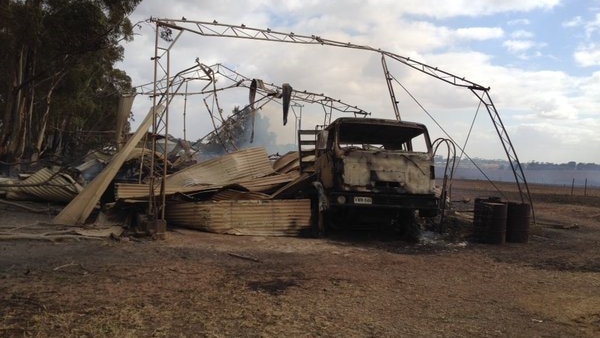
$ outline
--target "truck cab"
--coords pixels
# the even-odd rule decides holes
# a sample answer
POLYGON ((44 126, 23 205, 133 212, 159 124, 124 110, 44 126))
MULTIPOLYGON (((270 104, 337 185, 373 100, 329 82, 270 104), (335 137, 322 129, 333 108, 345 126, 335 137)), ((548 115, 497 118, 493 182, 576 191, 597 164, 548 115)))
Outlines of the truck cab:
POLYGON ((319 194, 319 210, 320 228, 340 223, 354 222, 369 223, 389 223, 404 227, 413 226, 415 211, 421 216, 431 217, 437 214, 439 207, 439 200, 434 193, 435 181, 432 146, 427 129, 423 124, 393 120, 366 118, 339 118, 323 129, 317 132, 316 138, 314 171, 319 194))

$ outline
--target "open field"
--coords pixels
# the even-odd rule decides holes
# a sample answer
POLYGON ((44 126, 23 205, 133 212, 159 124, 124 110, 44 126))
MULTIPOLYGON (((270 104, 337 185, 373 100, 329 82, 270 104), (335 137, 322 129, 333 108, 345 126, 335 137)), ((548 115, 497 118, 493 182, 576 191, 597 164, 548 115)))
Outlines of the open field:
MULTIPOLYGON (((487 245, 467 242, 468 228, 463 222, 450 225, 451 239, 428 234, 420 244, 409 244, 385 233, 369 232, 335 233, 324 239, 302 238, 242 237, 210 234, 183 229, 171 229, 164 241, 138 240, 123 238, 119 240, 72 240, 55 242, 18 240, 0 242, 0 336, 66 336, 89 337, 105 336, 136 337, 140 336, 277 337, 283 336, 386 337, 412 336, 433 337, 594 337, 600 336, 600 191, 590 189, 587 197, 580 193, 570 196, 570 188, 533 185, 532 189, 537 224, 532 226, 528 244, 487 245)), ((498 195, 486 182, 458 181, 453 184, 452 200, 471 200, 455 205, 466 214, 473 208, 472 198, 498 195)), ((0 230, 7 231, 33 222, 46 220, 51 216, 25 213, 3 207, 0 214, 0 230)), ((515 196, 511 184, 497 184, 510 198, 515 196)))

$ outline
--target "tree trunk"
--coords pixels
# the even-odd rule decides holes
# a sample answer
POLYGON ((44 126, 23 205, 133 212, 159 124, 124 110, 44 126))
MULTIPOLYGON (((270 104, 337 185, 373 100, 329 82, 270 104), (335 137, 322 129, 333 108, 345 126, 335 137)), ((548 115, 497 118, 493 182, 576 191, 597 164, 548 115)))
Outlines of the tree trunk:
POLYGON ((42 151, 42 147, 46 136, 46 132, 48 120, 51 109, 51 104, 53 92, 64 76, 66 74, 63 72, 57 72, 53 77, 51 86, 46 95, 46 108, 40 119, 39 126, 37 132, 37 139, 34 150, 31 157, 32 162, 37 161, 39 158, 42 151))
POLYGON ((60 156, 63 152, 64 140, 64 132, 66 128, 70 121, 70 115, 68 115, 63 118, 60 128, 59 128, 57 137, 55 141, 56 143, 54 150, 55 154, 56 157, 60 156))

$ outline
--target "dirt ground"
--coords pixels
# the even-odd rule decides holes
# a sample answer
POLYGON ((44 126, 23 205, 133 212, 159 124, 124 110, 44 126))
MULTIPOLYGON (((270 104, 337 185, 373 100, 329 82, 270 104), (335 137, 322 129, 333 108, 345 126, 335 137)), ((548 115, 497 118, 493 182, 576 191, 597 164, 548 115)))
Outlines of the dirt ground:
MULTIPOLYGON (((138 337, 142 336, 195 337, 315 337, 600 337, 600 192, 589 189, 587 197, 579 190, 572 197, 568 188, 532 186, 537 224, 531 226, 529 244, 480 245, 468 240, 469 226, 459 222, 449 225, 447 237, 428 231, 420 243, 411 244, 382 232, 338 232, 321 239, 307 238, 244 237, 212 234, 183 229, 170 229, 165 240, 122 238, 118 239, 45 241, 19 240, 0 240, 0 336, 76 337, 138 337)), ((15 231, 31 223, 48 221, 50 215, 26 213, 12 207, 0 206, 0 232, 15 231)), ((452 200, 472 199, 470 203, 454 203, 467 215, 474 197, 494 195, 483 182, 455 182, 452 200)))

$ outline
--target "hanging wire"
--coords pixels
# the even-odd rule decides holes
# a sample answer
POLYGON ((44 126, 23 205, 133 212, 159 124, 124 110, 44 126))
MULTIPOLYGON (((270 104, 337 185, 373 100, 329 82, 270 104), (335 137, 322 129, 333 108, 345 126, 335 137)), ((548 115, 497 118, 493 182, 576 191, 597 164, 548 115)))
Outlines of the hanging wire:
MULTIPOLYGON (((217 127, 214 118, 213 114, 206 100, 206 98, 204 98, 203 101, 205 104, 207 110, 211 119, 212 124, 214 129, 217 130, 217 127)), ((217 133, 216 136, 219 141, 223 147, 226 153, 227 152, 228 152, 226 145, 221 138, 219 133, 217 133)))
POLYGON ((481 101, 479 101, 477 109, 475 113, 472 121, 466 138, 462 148, 461 149, 461 153, 458 159, 458 161, 457 165, 459 165, 461 161, 465 151, 463 150, 465 149, 471 134, 477 117, 481 106, 481 101))
POLYGON ((443 143, 446 145, 447 149, 446 164, 444 170, 442 189, 440 195, 441 204, 440 227, 440 232, 442 232, 446 229, 442 229, 442 224, 444 224, 445 210, 450 206, 452 198, 451 197, 451 186, 452 185, 448 186, 448 177, 450 177, 450 182, 452 179, 454 174, 454 170, 456 165, 456 148, 454 143, 449 139, 441 138, 437 138, 432 144, 434 157, 440 145, 443 143), (450 170, 450 174, 448 174, 448 169, 450 165, 452 159, 452 165, 450 170))
MULTIPOLYGON (((411 98, 423 111, 427 116, 432 119, 432 120, 452 142, 456 144, 454 140, 449 134, 431 114, 427 110, 406 87, 401 84, 394 76, 391 76, 394 80, 411 98)), ((477 169, 486 179, 500 195, 506 199, 508 199, 506 196, 498 187, 481 168, 480 166, 476 164, 472 158, 465 152, 464 148, 458 146, 461 151, 470 161, 477 169)))

